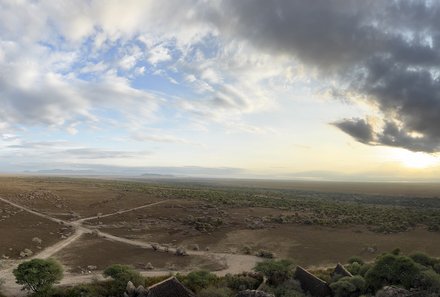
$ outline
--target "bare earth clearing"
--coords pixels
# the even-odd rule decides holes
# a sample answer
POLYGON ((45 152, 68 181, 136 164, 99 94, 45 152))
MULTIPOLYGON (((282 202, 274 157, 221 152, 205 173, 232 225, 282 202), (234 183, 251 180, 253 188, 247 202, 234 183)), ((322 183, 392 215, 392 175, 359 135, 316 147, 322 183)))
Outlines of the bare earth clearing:
MULTIPOLYGON (((64 265, 67 273, 62 283, 67 285, 99 279, 102 269, 114 263, 131 264, 147 275, 158 275, 201 268, 214 271, 218 274, 235 273, 251 270, 260 258, 252 256, 260 250, 272 251, 277 257, 293 259, 298 264, 308 266, 322 266, 344 261, 355 254, 371 260, 380 253, 399 247, 403 252, 423 251, 439 257, 440 233, 427 231, 425 227, 417 224, 404 232, 373 232, 363 225, 347 224, 323 226, 282 221, 284 217, 308 216, 310 211, 304 207, 292 208, 279 204, 284 197, 283 186, 287 191, 295 186, 281 182, 275 183, 261 182, 264 191, 249 194, 251 181, 229 183, 232 188, 223 189, 228 182, 212 182, 196 185, 188 182, 159 184, 155 182, 141 183, 92 179, 15 177, 5 176, 0 178, 0 235, 2 239, 0 246, 0 278, 6 279, 5 292, 8 296, 19 296, 19 289, 14 280, 11 270, 21 261, 34 257, 42 258, 55 257, 64 265), (254 205, 241 205, 239 197, 255 197, 264 201, 274 201, 274 206, 254 205), (184 246, 190 256, 183 257, 173 254, 178 246, 184 246), (237 199, 232 202, 224 199, 223 195, 237 199), (146 270, 148 262, 153 266, 154 270, 146 270), (158 244, 159 252, 152 249, 154 243, 158 244), (27 249, 33 254, 20 254, 27 249)), ((369 189, 367 185, 340 185, 341 192, 348 192, 352 189, 377 195, 381 188, 369 189)), ((390 185, 383 185, 384 195, 414 195, 412 187, 394 190, 390 185)), ((423 197, 436 197, 439 189, 426 187, 421 192, 423 197)), ((323 193, 336 190, 337 184, 315 184, 323 193)), ((311 187, 310 183, 300 184, 298 188, 311 187)), ((327 209, 323 208, 320 212, 325 216, 327 209)))

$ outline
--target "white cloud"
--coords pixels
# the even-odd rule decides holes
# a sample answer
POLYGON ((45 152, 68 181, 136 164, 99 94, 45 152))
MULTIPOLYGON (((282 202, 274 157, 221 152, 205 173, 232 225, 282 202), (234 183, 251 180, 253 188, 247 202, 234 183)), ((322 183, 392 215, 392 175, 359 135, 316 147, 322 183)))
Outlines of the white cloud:
POLYGON ((154 65, 158 63, 168 61, 172 59, 170 52, 167 48, 162 45, 158 45, 150 49, 149 53, 148 54, 148 61, 152 64, 154 65))

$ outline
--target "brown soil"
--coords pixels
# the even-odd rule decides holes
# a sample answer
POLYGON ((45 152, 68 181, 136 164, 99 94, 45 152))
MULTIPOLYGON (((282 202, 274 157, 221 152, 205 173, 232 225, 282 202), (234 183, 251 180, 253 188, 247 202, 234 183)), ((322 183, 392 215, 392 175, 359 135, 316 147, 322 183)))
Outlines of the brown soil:
POLYGON ((20 258, 20 252, 27 248, 36 253, 40 250, 57 242, 63 234, 67 234, 70 230, 62 230, 64 227, 58 224, 48 220, 17 209, 0 201, 0 236, 1 240, 0 247, 0 257, 5 256, 11 259, 16 259, 20 258), (41 245, 31 240, 36 237, 42 240, 41 245))
MULTIPOLYGON (((117 236, 151 242, 190 246, 197 243, 202 251, 209 247, 210 251, 241 253, 244 246, 249 246, 254 253, 263 248, 274 252, 280 257, 288 257, 303 265, 323 265, 340 261, 344 261, 353 255, 360 255, 369 260, 380 253, 399 247, 403 252, 424 251, 434 256, 439 256, 440 233, 429 232, 419 229, 402 233, 385 235, 370 232, 361 227, 346 227, 330 228, 311 226, 264 224, 253 230, 249 224, 254 218, 287 213, 281 210, 268 208, 243 208, 213 207, 205 202, 183 199, 129 212, 83 222, 85 226, 91 226, 117 236), (195 217, 220 219, 224 223, 214 230, 199 231, 185 221, 190 216, 195 217), (364 252, 367 247, 377 247, 377 251, 373 253, 364 252)), ((0 176, 0 196, 24 205, 63 219, 74 219, 75 214, 84 217, 110 213, 168 199, 160 196, 160 190, 145 192, 113 186, 112 181, 88 179, 13 177, 0 176)), ((169 255, 156 259, 157 255, 138 247, 94 239, 79 241, 59 254, 65 263, 74 267, 85 265, 109 265, 118 261, 122 263, 132 264, 159 261, 153 266, 166 267, 169 255), (100 263, 88 262, 101 257, 100 263)), ((60 238, 59 230, 61 226, 30 214, 13 210, 18 213, 5 220, 0 222, 0 254, 17 257, 20 250, 27 248, 33 249, 32 237, 38 237, 43 240, 42 247, 55 242, 60 238)), ((312 189, 326 191, 354 192, 412 195, 417 192, 423 197, 440 193, 440 186, 430 185, 394 184, 324 183, 306 183, 238 181, 228 181, 227 185, 246 187, 253 183, 259 186, 271 188, 312 189)), ((185 268, 192 263, 175 262, 185 268)), ((6 209, 10 207, 0 203, 0 209, 6 209)), ((188 261, 187 257, 177 261, 188 261)))
POLYGON ((161 200, 152 195, 148 195, 141 192, 132 191, 128 194, 123 188, 113 189, 110 181, 87 179, 63 178, 18 177, 0 176, 0 196, 1 196, 26 207, 38 209, 40 211, 62 219, 92 216, 100 212, 107 213, 155 202, 161 200))
POLYGON ((150 262, 157 270, 190 270, 194 268, 213 270, 211 271, 220 270, 224 268, 222 264, 206 256, 177 256, 171 253, 161 252, 102 239, 91 235, 84 235, 81 239, 56 254, 55 257, 68 267, 70 272, 80 273, 88 270, 87 266, 92 265, 97 267, 96 270, 102 270, 113 264, 119 264, 132 265, 138 269, 145 270, 145 265, 150 262))

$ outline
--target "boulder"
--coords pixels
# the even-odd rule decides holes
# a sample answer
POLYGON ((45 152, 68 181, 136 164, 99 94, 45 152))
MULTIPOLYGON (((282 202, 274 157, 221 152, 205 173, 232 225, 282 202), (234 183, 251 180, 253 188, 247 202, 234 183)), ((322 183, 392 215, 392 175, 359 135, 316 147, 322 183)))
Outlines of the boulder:
POLYGON ((33 255, 33 252, 29 249, 24 249, 24 250, 20 252, 20 257, 29 257, 33 255))
POLYGON ((141 285, 140 285, 136 288, 135 295, 136 293, 136 297, 147 297, 148 293, 148 289, 146 289, 141 285))
POLYGON ((186 256, 187 254, 186 250, 182 247, 178 247, 176 250, 175 254, 179 256, 186 256))
POLYGON ((127 284, 126 289, 127 294, 130 296, 135 296, 136 288, 132 282, 130 280, 127 284))
POLYGON ((376 297, 407 297, 412 296, 412 293, 409 291, 405 289, 392 286, 387 286, 377 292, 376 297))
POLYGON ((40 238, 36 237, 35 236, 32 240, 32 242, 33 242, 39 245, 43 242, 42 241, 40 238))
POLYGON ((191 246, 190 244, 190 249, 195 251, 199 251, 200 249, 198 244, 192 244, 191 246))
POLYGON ((273 296, 275 295, 271 294, 258 290, 245 290, 240 292, 235 296, 238 297, 275 297, 273 296))
POLYGON ((153 270, 154 268, 154 266, 150 263, 152 262, 148 262, 145 266, 145 269, 148 270, 153 270))

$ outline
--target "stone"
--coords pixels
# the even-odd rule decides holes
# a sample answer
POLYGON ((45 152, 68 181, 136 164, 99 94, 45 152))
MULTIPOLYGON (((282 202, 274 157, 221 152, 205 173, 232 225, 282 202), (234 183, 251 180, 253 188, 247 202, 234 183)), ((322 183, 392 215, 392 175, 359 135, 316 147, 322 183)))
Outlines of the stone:
POLYGON ((274 297, 274 295, 272 294, 267 293, 262 291, 256 290, 245 290, 240 292, 235 296, 238 297, 274 297))
POLYGON ((392 286, 386 286, 378 292, 377 291, 376 297, 408 297, 412 295, 413 294, 409 291, 405 289, 392 286))
POLYGON ((134 296, 135 290, 136 292, 136 287, 134 285, 130 280, 127 284, 126 289, 127 294, 130 296, 134 296))
POLYGON ((32 250, 28 249, 24 249, 24 250, 20 252, 20 257, 28 257, 32 256, 33 253, 32 250))
POLYGON ((43 242, 42 241, 40 238, 36 237, 35 236, 32 240, 32 242, 33 242, 39 245, 43 242))
POLYGON ((153 270, 154 268, 154 266, 150 263, 152 262, 148 262, 145 266, 145 269, 148 270, 153 270))

